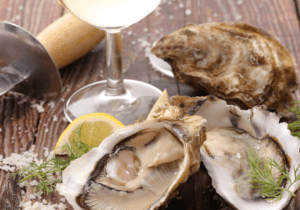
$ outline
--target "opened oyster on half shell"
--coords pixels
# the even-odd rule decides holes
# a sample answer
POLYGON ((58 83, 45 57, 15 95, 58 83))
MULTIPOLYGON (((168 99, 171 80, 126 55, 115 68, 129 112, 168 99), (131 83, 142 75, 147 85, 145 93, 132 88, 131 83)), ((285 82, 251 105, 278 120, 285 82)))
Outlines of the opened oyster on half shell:
MULTIPOLYGON (((247 175, 251 169, 249 161, 249 154, 251 150, 258 156, 261 163, 265 160, 275 160, 279 165, 282 170, 288 169, 290 181, 285 178, 279 187, 286 188, 296 179, 294 178, 300 174, 300 169, 295 174, 294 171, 300 164, 300 142, 298 138, 291 136, 286 123, 279 123, 279 119, 276 114, 265 110, 261 107, 257 106, 248 110, 242 110, 235 106, 229 105, 224 101, 212 96, 204 97, 191 97, 177 96, 171 98, 171 104, 179 107, 182 114, 191 115, 199 115, 207 119, 206 128, 206 140, 200 148, 201 158, 208 172, 212 179, 212 184, 218 193, 229 203, 237 209, 242 210, 251 210, 255 209, 272 210, 279 210, 287 206, 292 196, 287 192, 283 192, 281 199, 275 203, 266 201, 264 197, 259 194, 258 189, 252 187, 260 185, 251 183, 252 179, 247 175)), ((282 174, 277 168, 272 167, 272 176, 274 181, 279 182, 278 179, 282 174)), ((300 186, 299 180, 288 189, 294 193, 300 186)))
POLYGON ((293 59, 288 50, 269 33, 257 28, 244 23, 234 23, 227 22, 223 23, 211 23, 196 25, 188 25, 166 36, 154 43, 151 53, 167 62, 172 66, 172 70, 176 79, 181 82, 186 83, 197 89, 204 90, 210 94, 237 105, 244 109, 248 109, 258 105, 265 105, 269 108, 277 109, 281 113, 286 114, 284 111, 291 106, 293 99, 292 93, 298 88, 298 78, 293 63, 293 59))
POLYGON ((104 140, 99 147, 95 148, 80 158, 73 161, 70 165, 63 173, 63 183, 57 186, 59 193, 65 196, 75 210, 87 209, 91 210, 122 209, 134 210, 149 209, 149 210, 156 209, 168 203, 169 199, 176 195, 176 189, 180 183, 185 182, 190 175, 198 171, 200 166, 200 157, 199 150, 201 145, 205 139, 205 129, 203 126, 206 120, 199 116, 190 116, 186 117, 179 115, 179 110, 175 107, 169 107, 161 116, 128 126, 120 129, 104 140))

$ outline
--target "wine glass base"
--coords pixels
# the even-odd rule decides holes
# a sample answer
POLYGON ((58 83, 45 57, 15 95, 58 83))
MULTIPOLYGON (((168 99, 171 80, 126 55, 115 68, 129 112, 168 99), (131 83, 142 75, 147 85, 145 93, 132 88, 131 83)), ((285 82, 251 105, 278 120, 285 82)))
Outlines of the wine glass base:
POLYGON ((113 95, 106 94, 106 81, 101 81, 90 84, 81 88, 72 94, 65 104, 64 111, 66 118, 71 122, 78 117, 86 114, 93 113, 100 113, 100 112, 109 114, 113 116, 120 121, 125 125, 133 124, 136 120, 140 119, 145 120, 152 107, 160 95, 161 95, 162 91, 155 87, 149 84, 135 80, 131 80, 125 79, 124 83, 126 91, 124 94, 115 96, 113 95))

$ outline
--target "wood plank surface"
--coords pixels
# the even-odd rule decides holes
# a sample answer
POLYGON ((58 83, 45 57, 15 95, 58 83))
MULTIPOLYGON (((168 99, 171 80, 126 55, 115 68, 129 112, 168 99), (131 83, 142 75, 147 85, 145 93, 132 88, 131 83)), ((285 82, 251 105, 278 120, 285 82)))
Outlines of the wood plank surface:
MULTIPOLYGON (((186 95, 193 96, 205 94, 194 89, 185 84, 180 84, 174 79, 166 76, 154 70, 148 61, 147 54, 153 42, 190 23, 198 24, 210 22, 236 21, 248 23, 274 33, 282 44, 286 46, 293 56, 296 64, 296 70, 300 75, 300 43, 299 39, 300 35, 298 13, 300 0, 253 0, 249 1, 243 0, 163 0, 158 8, 141 21, 123 30, 123 67, 125 78, 143 81, 156 86, 162 90, 167 89, 170 96, 177 95, 186 95)), ((44 111, 39 113, 34 104, 41 103, 21 94, 10 92, 0 97, 0 155, 7 158, 13 153, 21 153, 28 150, 34 143, 35 152, 39 154, 39 158, 43 158, 45 147, 52 151, 59 136, 68 125, 63 112, 63 106, 68 97, 77 89, 87 84, 106 78, 105 49, 105 40, 96 47, 96 48, 74 63, 60 70, 63 88, 61 96, 57 101, 43 104, 44 111)), ((35 36, 55 20, 67 12, 54 0, 1 0, 0 7, 0 21, 7 21, 15 23, 23 27, 35 36)), ((211 184, 211 180, 206 171, 205 167, 201 164, 201 169, 180 187, 178 196, 170 202, 167 209, 189 209, 202 210, 206 209, 219 210, 228 210, 232 209, 215 191, 211 184)), ((9 177, 10 173, 0 169, 0 207, 4 210, 17 210, 21 200, 21 187, 17 184, 19 180, 9 177)), ((297 195, 286 209, 291 210, 300 209, 300 194, 298 190, 297 195)), ((52 204, 58 201, 57 194, 47 198, 52 204)), ((299 89, 295 94, 295 99, 300 100, 299 89)), ((28 188, 26 198, 31 193, 32 189, 28 188)))

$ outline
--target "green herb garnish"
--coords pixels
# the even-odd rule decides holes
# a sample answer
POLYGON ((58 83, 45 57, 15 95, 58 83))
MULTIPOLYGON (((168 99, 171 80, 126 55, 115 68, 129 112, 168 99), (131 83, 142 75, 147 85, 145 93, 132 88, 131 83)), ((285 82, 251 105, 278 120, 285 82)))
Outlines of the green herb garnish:
POLYGON ((38 184, 36 187, 36 192, 42 192, 48 195, 56 191, 56 183, 60 183, 62 179, 50 179, 54 173, 59 172, 61 173, 65 168, 69 166, 72 161, 80 157, 84 154, 88 152, 91 148, 90 146, 82 142, 81 141, 81 129, 82 125, 74 131, 77 135, 72 135, 77 137, 75 140, 73 137, 71 144, 66 143, 63 148, 67 150, 69 155, 68 157, 59 157, 55 155, 48 160, 48 157, 44 158, 42 163, 38 164, 35 162, 29 163, 29 167, 25 167, 14 173, 10 175, 14 177, 18 176, 25 177, 19 182, 21 183, 31 178, 38 178, 38 184))
POLYGON ((293 181, 289 178, 289 172, 286 166, 284 171, 275 160, 271 159, 267 159, 260 161, 258 156, 259 155, 255 156, 253 148, 251 148, 248 159, 250 163, 251 169, 247 175, 252 178, 251 184, 252 182, 253 184, 252 188, 256 188, 260 190, 257 192, 267 200, 276 202, 280 200, 284 191, 290 193, 293 197, 297 196, 289 190, 292 185, 300 179, 300 173, 297 177, 297 172, 300 166, 300 165, 294 170, 295 180, 293 181), (278 179, 279 180, 274 180, 272 174, 272 169, 273 167, 277 168, 282 174, 278 179), (289 180, 289 185, 287 188, 281 187, 283 180, 289 180))
POLYGON ((290 108, 288 111, 294 114, 296 114, 298 120, 294 122, 288 124, 288 127, 291 131, 291 135, 298 137, 300 140, 300 119, 299 121, 300 117, 300 101, 298 101, 293 103, 297 104, 296 105, 290 108))

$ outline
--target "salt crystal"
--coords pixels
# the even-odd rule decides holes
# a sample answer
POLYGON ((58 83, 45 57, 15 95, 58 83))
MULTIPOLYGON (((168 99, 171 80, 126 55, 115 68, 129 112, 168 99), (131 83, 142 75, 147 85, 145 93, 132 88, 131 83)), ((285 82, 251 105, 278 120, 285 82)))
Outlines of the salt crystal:
POLYGON ((39 183, 35 180, 34 180, 30 182, 30 185, 33 186, 37 186, 38 184, 39 183))
POLYGON ((37 197, 33 194, 29 194, 28 198, 30 199, 28 200, 33 200, 37 197))
POLYGON ((143 28, 144 32, 148 32, 148 28, 144 28, 144 30, 143 28))
POLYGON ((45 133, 48 133, 49 129, 47 127, 45 130, 45 133))
POLYGON ((19 183, 19 185, 22 189, 22 187, 26 187, 28 183, 27 179, 26 181, 25 181, 21 183, 19 183))
POLYGON ((23 6, 21 4, 19 7, 19 10, 23 10, 23 6))
POLYGON ((43 199, 42 202, 45 206, 46 205, 48 204, 47 200, 43 199))
POLYGON ((242 16, 241 15, 237 15, 236 18, 237 22, 238 21, 242 19, 242 16))
POLYGON ((17 15, 16 18, 16 20, 20 20, 20 15, 17 15))
POLYGON ((130 36, 134 33, 131 31, 129 31, 127 32, 128 36, 130 36))
POLYGON ((131 44, 134 45, 137 43, 134 41, 132 41, 131 44))
POLYGON ((243 0, 238 0, 237 3, 237 5, 239 5, 243 4, 243 0))
POLYGON ((64 210, 68 207, 64 204, 62 203, 58 203, 60 204, 56 207, 60 210, 64 210))
POLYGON ((24 202, 23 207, 25 207, 31 206, 31 201, 29 201, 25 203, 24 202))
POLYGON ((179 8, 183 8, 184 6, 183 2, 182 4, 181 2, 179 5, 179 8))
POLYGON ((67 118, 65 117, 63 117, 63 121, 65 122, 69 122, 67 118))
POLYGON ((186 9, 188 10, 185 10, 185 15, 189 16, 190 14, 191 16, 191 12, 192 13, 190 9, 186 9))
POLYGON ((9 7, 6 9, 8 12, 12 10, 13 9, 9 7))
POLYGON ((36 108, 39 113, 41 113, 45 111, 42 105, 37 104, 33 104, 32 106, 31 104, 31 107, 36 108))
POLYGON ((54 101, 50 101, 48 104, 48 106, 50 106, 52 108, 56 107, 55 106, 55 102, 54 101))
POLYGON ((174 18, 173 14, 172 16, 171 14, 169 17, 170 20, 173 20, 174 18))
POLYGON ((50 156, 48 155, 50 154, 48 150, 47 149, 44 153, 44 157, 50 156))

